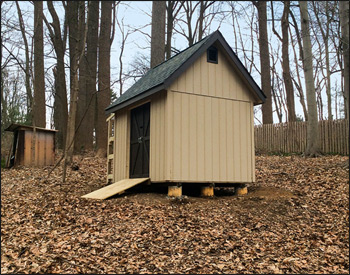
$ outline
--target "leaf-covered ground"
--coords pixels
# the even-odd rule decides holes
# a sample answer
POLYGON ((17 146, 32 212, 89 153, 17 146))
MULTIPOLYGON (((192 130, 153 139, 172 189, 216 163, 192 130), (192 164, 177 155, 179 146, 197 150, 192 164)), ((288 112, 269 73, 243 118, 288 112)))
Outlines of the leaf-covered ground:
POLYGON ((61 184, 61 169, 55 170, 49 179, 44 180, 50 168, 34 169, 25 168, 1 170, 1 273, 295 273, 349 273, 349 169, 343 165, 349 161, 347 157, 331 156, 307 159, 301 157, 257 156, 256 161, 257 183, 248 187, 249 194, 244 196, 234 196, 231 189, 217 189, 215 198, 202 198, 184 189, 185 200, 168 199, 166 189, 135 188, 123 194, 104 201, 87 200, 79 197, 105 185, 105 160, 91 157, 77 158, 78 170, 68 170, 68 182, 61 184))

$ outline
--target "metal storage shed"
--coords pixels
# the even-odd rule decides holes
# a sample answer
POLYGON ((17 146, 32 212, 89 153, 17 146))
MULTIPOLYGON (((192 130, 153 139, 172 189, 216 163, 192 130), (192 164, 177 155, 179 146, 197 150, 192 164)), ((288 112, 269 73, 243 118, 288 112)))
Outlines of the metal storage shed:
POLYGON ((264 103, 266 97, 223 37, 221 32, 217 31, 150 70, 105 110, 107 114, 111 114, 108 120, 110 133, 108 151, 108 182, 114 182, 134 178, 148 178, 150 182, 167 183, 169 187, 169 195, 183 183, 226 184, 255 182, 254 127, 253 106, 264 103))

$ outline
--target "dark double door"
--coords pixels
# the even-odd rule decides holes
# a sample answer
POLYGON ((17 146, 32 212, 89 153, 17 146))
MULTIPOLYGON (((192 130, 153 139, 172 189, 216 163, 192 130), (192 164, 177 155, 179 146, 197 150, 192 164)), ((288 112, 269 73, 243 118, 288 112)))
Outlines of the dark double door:
POLYGON ((130 166, 129 177, 134 178, 149 177, 149 158, 150 136, 150 103, 146 103, 146 104, 131 110, 130 119, 130 130, 131 128, 130 137, 130 166))

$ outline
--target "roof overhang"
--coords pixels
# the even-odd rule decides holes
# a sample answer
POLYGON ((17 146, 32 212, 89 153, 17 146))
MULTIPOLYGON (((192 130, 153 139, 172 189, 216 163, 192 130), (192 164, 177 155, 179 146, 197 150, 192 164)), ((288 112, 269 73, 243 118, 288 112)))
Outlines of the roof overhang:
POLYGON ((105 114, 107 115, 113 112, 115 112, 144 99, 160 91, 165 89, 165 88, 164 84, 161 84, 150 89, 134 97, 133 97, 126 101, 121 103, 121 104, 110 107, 105 109, 105 114))
MULTIPOLYGON (((12 123, 11 125, 7 127, 4 131, 14 132, 20 130, 29 130, 33 131, 34 127, 29 125, 25 125, 12 123)), ((54 132, 58 132, 58 130, 52 129, 43 128, 39 127, 35 127, 35 129, 41 131, 54 132)))

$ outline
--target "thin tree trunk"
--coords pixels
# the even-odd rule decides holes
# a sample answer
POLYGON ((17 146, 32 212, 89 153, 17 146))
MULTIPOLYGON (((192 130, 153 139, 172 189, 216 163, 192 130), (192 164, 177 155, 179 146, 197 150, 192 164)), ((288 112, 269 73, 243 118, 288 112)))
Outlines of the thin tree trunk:
POLYGON ((172 43, 172 37, 174 25, 174 21, 178 14, 182 8, 184 3, 184 1, 165 1, 167 2, 166 11, 167 18, 166 31, 166 46, 165 44, 166 59, 168 59, 171 57, 172 43))
POLYGON ((31 85, 30 81, 31 79, 31 64, 29 56, 29 48, 27 38, 25 32, 25 27, 21 10, 19 6, 18 1, 16 1, 17 11, 19 19, 19 23, 22 36, 25 48, 25 84, 27 99, 27 114, 26 121, 30 123, 32 122, 32 113, 33 99, 31 85))
POLYGON ((307 144, 305 152, 305 156, 315 156, 319 153, 318 136, 318 126, 317 113, 316 96, 315 92, 313 71, 312 60, 312 51, 310 35, 309 24, 309 19, 307 6, 308 2, 306 1, 299 1, 300 10, 301 18, 301 24, 303 47, 303 64, 305 79, 305 83, 307 100, 308 112, 307 135, 307 144))
POLYGON ((295 107, 294 96, 294 92, 292 80, 290 71, 289 56, 289 35, 288 31, 289 27, 289 21, 288 19, 289 15, 289 11, 290 1, 284 1, 284 9, 282 17, 281 25, 282 29, 282 62, 283 76, 286 93, 287 100, 288 120, 290 122, 296 121, 295 107))
POLYGON ((70 97, 72 96, 74 81, 75 74, 74 69, 75 71, 74 65, 76 61, 76 54, 77 52, 76 47, 78 46, 79 36, 78 29, 78 25, 79 1, 68 1, 67 4, 68 25, 69 33, 69 39, 68 41, 69 45, 69 49, 70 71, 70 97))
MULTIPOLYGON (((278 78, 275 65, 277 61, 275 62, 273 53, 271 56, 272 60, 271 73, 272 73, 271 84, 271 93, 274 100, 273 101, 275 105, 275 108, 279 122, 280 123, 282 123, 282 109, 281 105, 282 105, 281 101, 277 95, 276 94, 275 90, 277 85, 279 85, 278 82, 278 78), (276 84, 275 83, 275 74, 276 76, 276 84)), ((271 52, 273 52, 271 44, 270 43, 271 52)))
POLYGON ((340 18, 341 32, 341 42, 343 55, 344 65, 344 70, 343 68, 344 74, 344 101, 345 117, 349 119, 349 72, 350 74, 349 67, 349 2, 347 1, 339 1, 340 18))
MULTIPOLYGON (((292 79, 299 93, 300 100, 300 104, 302 105, 304 116, 306 122, 308 119, 308 114, 305 101, 305 98, 302 86, 301 81, 299 70, 299 65, 295 47, 293 44, 292 47, 294 55, 294 59, 297 77, 298 82, 297 82, 293 79, 292 79)), ((290 11, 289 15, 290 14, 293 21, 293 24, 297 39, 297 41, 299 48, 299 59, 303 60, 303 48, 299 30, 298 27, 297 22, 294 16, 293 12, 290 11)))
MULTIPOLYGON (((329 52, 329 30, 331 22, 329 13, 331 12, 328 5, 328 1, 325 2, 325 10, 327 11, 326 15, 327 19, 325 26, 323 24, 320 20, 319 15, 319 10, 317 9, 315 1, 312 1, 313 8, 316 19, 322 34, 323 44, 325 53, 326 67, 326 77, 327 83, 326 87, 327 101, 328 116, 328 120, 333 120, 332 111, 331 85, 331 78, 329 52)), ((320 53, 323 50, 320 46, 320 53)), ((324 75, 324 71, 322 67, 322 72, 324 75)))
MULTIPOLYGON (((7 126, 7 100, 5 100, 4 93, 4 76, 5 72, 2 72, 1 75, 1 121, 2 125, 7 126)), ((2 60, 3 56, 2 54, 3 52, 3 46, 1 42, 0 49, 0 54, 1 64, 3 64, 2 60)), ((5 131, 1 131, 1 141, 4 139, 2 139, 4 132, 5 131)))
POLYGON ((74 41, 70 41, 69 45, 74 45, 74 48, 70 49, 70 54, 73 56, 70 56, 71 64, 70 63, 71 71, 70 69, 72 82, 70 86, 71 88, 70 94, 71 94, 70 100, 70 104, 68 120, 67 135, 65 150, 65 164, 68 164, 72 162, 73 152, 74 148, 75 128, 76 117, 77 109, 77 100, 79 88, 78 73, 79 68, 82 57, 83 57, 84 51, 78 51, 83 48, 81 48, 79 43, 86 44, 87 25, 84 30, 84 24, 83 20, 79 20, 79 5, 85 5, 84 1, 80 1, 68 8, 69 12, 69 30, 73 32, 69 34, 70 40, 76 40, 74 41), (83 42, 80 41, 81 36, 79 34, 84 31, 83 42), (76 24, 78 25, 71 25, 76 24))
POLYGON ((167 20, 166 29, 167 27, 166 34, 166 45, 165 49, 166 55, 166 59, 169 59, 171 56, 172 35, 173 31, 174 23, 174 16, 173 16, 175 1, 167 1, 166 12, 167 10, 167 20))
POLYGON ((165 47, 165 21, 166 1, 152 1, 152 19, 151 42, 151 69, 164 61, 165 47))
MULTIPOLYGON (((77 109, 76 121, 75 123, 77 126, 83 117, 87 103, 87 95, 86 91, 87 87, 86 82, 87 79, 86 74, 86 70, 87 62, 86 58, 85 45, 82 44, 84 35, 84 32, 80 32, 80 39, 81 43, 79 45, 79 52, 82 53, 82 57, 81 61, 79 65, 79 77, 78 84, 79 88, 78 92, 77 109)), ((74 144, 74 152, 79 153, 83 152, 85 148, 84 144, 85 138, 85 130, 83 127, 79 127, 79 129, 76 129, 76 136, 74 144)), ((86 26, 85 17, 85 5, 79 5, 79 11, 80 19, 82 22, 84 30, 86 26)))
MULTIPOLYGON (((54 8, 52 1, 48 1, 47 4, 50 13, 53 20, 52 24, 48 23, 45 17, 44 18, 47 27, 50 33, 50 37, 54 47, 56 55, 57 61, 56 67, 53 69, 54 73, 55 83, 54 108, 54 123, 55 127, 58 131, 56 135, 57 141, 57 148, 64 149, 66 138, 67 128, 68 114, 67 91, 66 85, 65 66, 64 60, 65 50, 66 34, 63 38, 61 35, 60 23, 59 18, 54 8), (52 25, 53 31, 51 28, 52 25)), ((67 31, 67 24, 64 24, 64 35, 67 31)), ((67 13, 64 17, 67 18, 67 13)))
POLYGON ((259 23, 259 41, 260 59, 261 81, 262 90, 266 96, 266 100, 262 107, 262 116, 263 124, 272 124, 273 122, 272 106, 271 89, 271 77, 270 70, 271 72, 270 63, 269 51, 268 42, 267 21, 266 6, 266 1, 259 1, 255 3, 258 11, 259 23))
POLYGON ((198 33, 198 41, 200 41, 203 37, 204 30, 202 29, 205 27, 203 27, 205 12, 206 7, 207 3, 207 1, 200 1, 200 6, 198 22, 199 22, 198 33))
POLYGON ((96 94, 97 72, 97 60, 98 38, 99 14, 99 1, 90 1, 88 9, 89 17, 87 22, 88 26, 89 34, 87 38, 87 54, 86 52, 87 60, 87 70, 86 93, 87 103, 90 102, 90 106, 83 106, 88 109, 88 111, 82 122, 81 128, 83 132, 84 140, 81 145, 87 150, 91 150, 94 149, 93 138, 94 127, 95 123, 96 101, 96 94), (92 97, 91 101, 88 100, 92 97))
POLYGON ((114 1, 103 1, 101 4, 101 24, 99 40, 99 51, 98 74, 98 82, 97 105, 97 112, 96 135, 97 155, 101 157, 106 157, 107 137, 107 125, 106 121, 105 108, 109 105, 111 100, 110 77, 110 56, 111 42, 112 10, 112 6, 114 1))
POLYGON ((45 91, 44 68, 44 56, 43 33, 43 1, 34 1, 34 106, 33 111, 34 117, 33 121, 36 126, 46 128, 46 121, 45 98, 45 91))
POLYGON ((125 26, 123 20, 122 20, 121 24, 117 19, 117 24, 121 34, 121 42, 119 58, 119 97, 123 92, 123 82, 124 84, 123 75, 123 56, 125 48, 126 42, 130 33, 132 32, 128 31, 125 34, 125 26))
POLYGON ((327 84, 326 88, 327 100, 328 116, 328 120, 333 120, 332 110, 332 106, 331 87, 331 81, 330 66, 329 53, 328 38, 325 42, 326 61, 326 68, 327 84))
MULTIPOLYGON (((67 132, 67 136, 64 155, 63 174, 62 181, 65 182, 66 176, 66 169, 67 165, 71 163, 73 158, 74 144, 75 135, 76 131, 76 127, 75 122, 76 122, 77 104, 77 100, 79 89, 78 72, 80 64, 84 54, 84 51, 79 51, 80 47, 79 46, 81 42, 84 46, 86 42, 87 33, 88 29, 87 24, 84 24, 83 20, 78 20, 79 16, 79 5, 85 5, 85 1, 79 1, 77 6, 72 6, 73 10, 68 11, 77 15, 78 26, 77 27, 76 34, 79 35, 75 37, 81 38, 80 33, 84 31, 83 41, 77 40, 75 44, 74 44, 76 48, 72 49, 74 57, 71 64, 71 70, 73 81, 71 85, 71 93, 69 114, 67 132)), ((68 23, 70 24, 77 20, 73 20, 68 23)), ((73 19, 72 17, 69 18, 73 19)))

